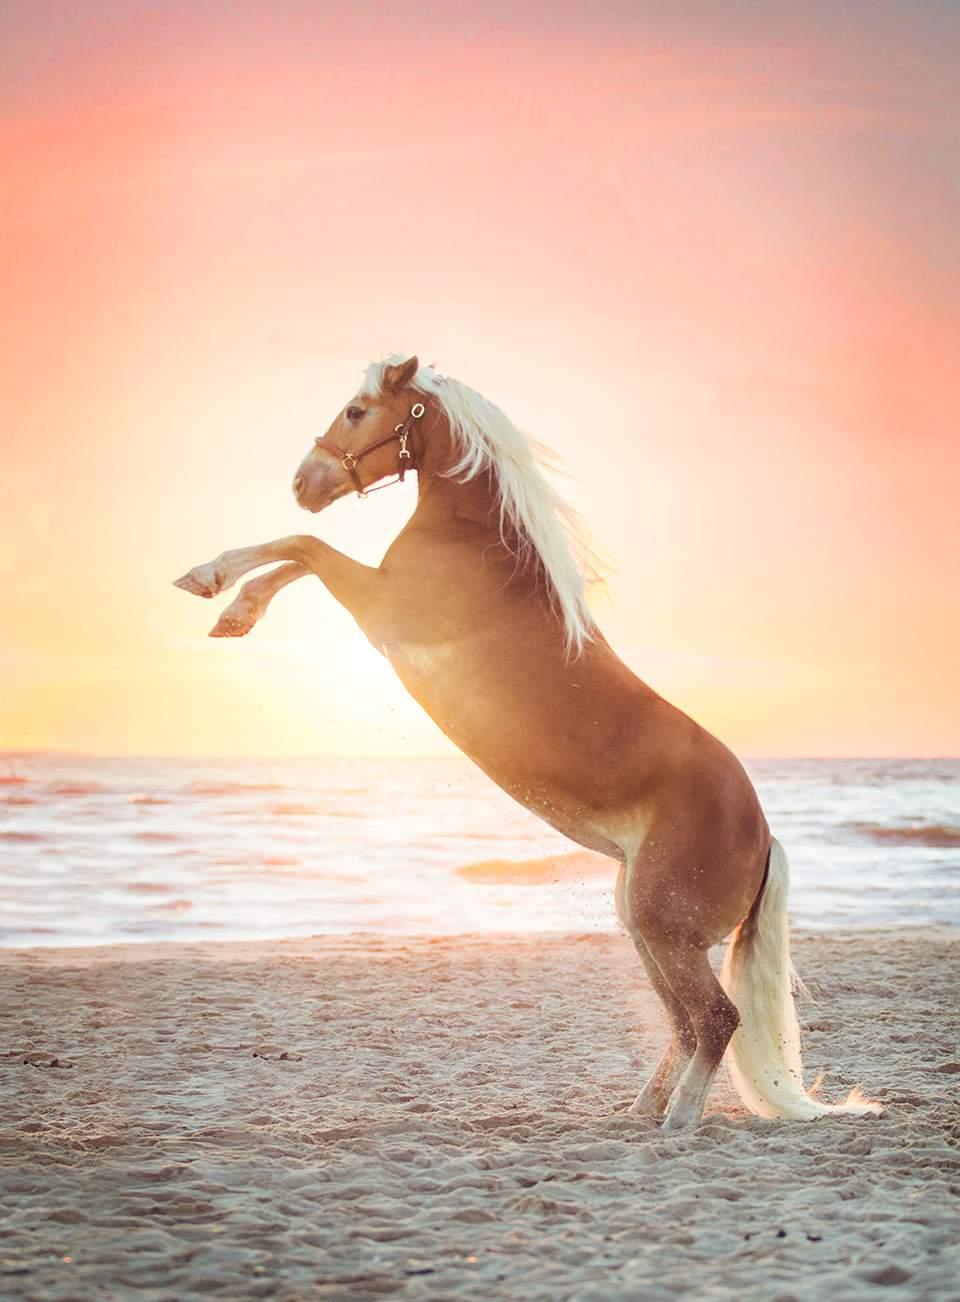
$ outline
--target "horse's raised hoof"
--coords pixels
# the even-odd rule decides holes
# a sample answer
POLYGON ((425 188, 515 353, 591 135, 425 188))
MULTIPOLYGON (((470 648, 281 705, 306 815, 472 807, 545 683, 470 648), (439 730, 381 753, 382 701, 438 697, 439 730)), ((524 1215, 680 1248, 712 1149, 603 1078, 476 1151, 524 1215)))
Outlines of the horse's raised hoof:
POLYGON ((256 624, 263 613, 261 609, 245 599, 240 595, 221 615, 216 625, 210 631, 208 636, 217 638, 230 637, 242 637, 249 633, 256 624))
POLYGON ((215 564, 212 563, 196 567, 180 578, 174 581, 174 586, 194 595, 206 598, 211 598, 219 593, 224 585, 224 577, 215 564))

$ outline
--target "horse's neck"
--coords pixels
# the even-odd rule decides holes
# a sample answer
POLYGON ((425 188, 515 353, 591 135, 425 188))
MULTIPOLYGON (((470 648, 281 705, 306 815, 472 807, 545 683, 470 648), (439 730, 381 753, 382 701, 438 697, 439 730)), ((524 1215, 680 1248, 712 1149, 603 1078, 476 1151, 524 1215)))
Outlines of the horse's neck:
POLYGON ((460 476, 449 477, 448 471, 456 463, 457 455, 446 429, 436 431, 429 444, 423 448, 418 463, 418 503, 416 513, 419 519, 437 523, 446 518, 464 520, 499 533, 499 511, 494 477, 489 472, 482 472, 465 482, 460 476))
POLYGON ((427 475, 421 471, 419 479, 418 505, 416 513, 420 520, 440 521, 445 518, 465 520, 482 527, 488 527, 496 533, 498 516, 494 487, 488 474, 483 473, 468 481, 446 478, 440 475, 427 475))

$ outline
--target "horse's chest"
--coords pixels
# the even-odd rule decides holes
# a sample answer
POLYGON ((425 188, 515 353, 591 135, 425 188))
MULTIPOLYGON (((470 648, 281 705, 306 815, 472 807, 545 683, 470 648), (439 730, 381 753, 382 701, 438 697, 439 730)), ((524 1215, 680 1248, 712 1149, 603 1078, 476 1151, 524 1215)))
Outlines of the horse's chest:
POLYGON ((411 677, 424 682, 440 682, 454 673, 454 644, 450 642, 427 644, 387 642, 382 645, 383 653, 403 680, 411 677))

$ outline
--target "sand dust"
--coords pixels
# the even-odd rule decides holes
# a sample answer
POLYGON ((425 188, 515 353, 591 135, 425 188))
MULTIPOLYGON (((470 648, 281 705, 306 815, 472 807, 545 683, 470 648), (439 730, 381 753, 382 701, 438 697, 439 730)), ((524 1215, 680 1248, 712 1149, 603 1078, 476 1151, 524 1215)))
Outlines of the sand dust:
POLYGON ((340 940, 1 952, 0 1296, 43 1299, 245 1297, 364 1299, 369 1297, 575 1299, 702 1297, 806 1299, 960 1297, 960 948, 950 932, 878 932, 801 938, 796 961, 819 1002, 805 1007, 807 1066, 826 1068, 828 1097, 860 1081, 888 1107, 883 1118, 776 1124, 748 1117, 721 1079, 698 1132, 669 1137, 624 1114, 662 1044, 662 1018, 628 942, 623 938, 340 940))

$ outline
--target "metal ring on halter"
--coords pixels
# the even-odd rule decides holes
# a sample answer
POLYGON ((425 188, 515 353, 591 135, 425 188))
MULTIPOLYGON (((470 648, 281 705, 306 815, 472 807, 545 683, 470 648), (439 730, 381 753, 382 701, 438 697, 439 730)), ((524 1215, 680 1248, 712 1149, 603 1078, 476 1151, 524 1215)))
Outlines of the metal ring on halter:
POLYGON ((341 459, 342 466, 349 471, 353 469, 358 464, 358 458, 349 452, 346 452, 341 459))
POLYGON ((423 416, 425 409, 425 405, 421 402, 417 402, 412 406, 410 414, 414 419, 418 419, 423 416))

